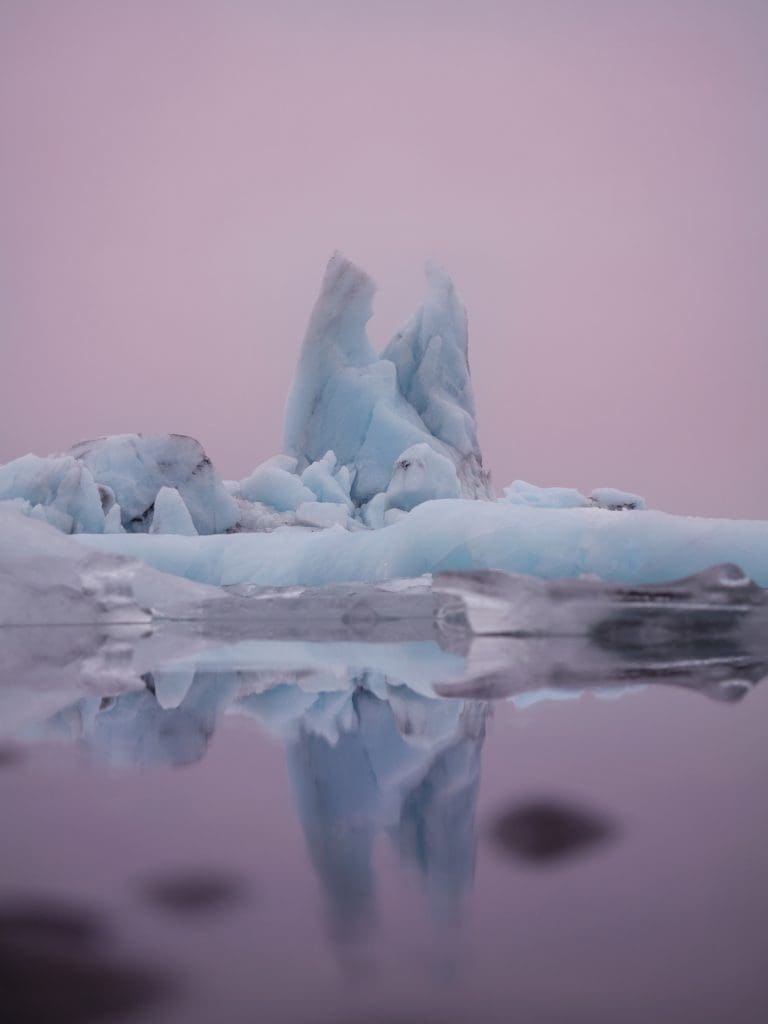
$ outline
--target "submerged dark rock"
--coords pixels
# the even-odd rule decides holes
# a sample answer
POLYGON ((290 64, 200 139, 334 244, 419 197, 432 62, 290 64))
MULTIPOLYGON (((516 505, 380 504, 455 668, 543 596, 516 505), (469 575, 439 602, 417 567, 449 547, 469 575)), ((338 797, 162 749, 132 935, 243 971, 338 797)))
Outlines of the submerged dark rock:
POLYGON ((247 887, 242 880, 230 874, 212 871, 185 872, 181 871, 176 875, 168 875, 151 879, 142 886, 145 897, 156 906, 166 911, 184 916, 202 914, 233 906, 247 897, 247 887))
POLYGON ((491 837, 504 852, 530 864, 547 865, 586 851, 615 837, 616 829, 611 822, 592 811, 549 799, 543 799, 514 805, 497 817, 491 828, 491 837))
POLYGON ((148 1020, 147 1011, 172 990, 169 980, 154 968, 120 959, 104 946, 109 934, 106 920, 93 910, 35 900, 30 902, 0 905, 0 991, 3 1019, 14 1024, 49 1024, 53 1021, 74 1024, 121 1019, 148 1020))

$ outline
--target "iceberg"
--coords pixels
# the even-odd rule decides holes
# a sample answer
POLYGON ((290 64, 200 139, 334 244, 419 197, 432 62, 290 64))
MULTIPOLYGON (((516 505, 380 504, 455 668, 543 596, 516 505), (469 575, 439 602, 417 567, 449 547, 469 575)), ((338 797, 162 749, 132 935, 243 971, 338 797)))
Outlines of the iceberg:
POLYGON ((488 497, 490 493, 476 436, 473 399, 467 357, 466 312, 448 276, 434 267, 428 268, 428 295, 423 307, 378 358, 366 334, 375 287, 371 278, 337 252, 330 260, 307 329, 286 410, 284 445, 287 453, 297 458, 300 472, 331 450, 351 475, 351 497, 361 506, 388 488, 394 465, 405 450, 422 443, 454 462, 464 497, 488 497))
POLYGON ((678 579, 724 563, 734 563, 761 585, 768 585, 768 523, 675 516, 648 509, 641 495, 603 486, 585 494, 569 487, 542 487, 517 479, 495 500, 479 447, 469 362, 466 310, 448 274, 436 264, 428 263, 426 297, 417 312, 378 355, 366 335, 376 286, 365 272, 337 253, 329 261, 306 331, 286 409, 283 452, 262 463, 240 481, 222 482, 198 441, 177 434, 125 434, 79 443, 65 454, 24 456, 0 467, 0 504, 42 521, 107 555, 139 559, 160 572, 213 586, 314 587, 347 582, 371 584, 450 571, 498 570, 554 580, 590 575, 609 582, 648 583, 678 579))

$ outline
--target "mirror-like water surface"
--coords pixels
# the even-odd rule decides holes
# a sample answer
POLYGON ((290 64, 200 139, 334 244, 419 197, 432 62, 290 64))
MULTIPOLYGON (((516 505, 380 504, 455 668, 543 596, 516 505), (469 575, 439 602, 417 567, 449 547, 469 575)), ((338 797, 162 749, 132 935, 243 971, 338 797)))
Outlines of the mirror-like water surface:
POLYGON ((768 915, 767 686, 756 634, 707 632, 641 648, 622 626, 583 638, 463 637, 447 617, 439 628, 413 604, 404 620, 380 619, 360 608, 341 625, 305 623, 305 639, 243 635, 243 628, 169 624, 167 628, 9 629, 2 631, 0 778, 0 991, 9 1022, 127 1021, 157 1024, 258 1021, 324 1024, 495 1021, 646 1024, 651 1021, 748 1024, 768 1019, 768 915))

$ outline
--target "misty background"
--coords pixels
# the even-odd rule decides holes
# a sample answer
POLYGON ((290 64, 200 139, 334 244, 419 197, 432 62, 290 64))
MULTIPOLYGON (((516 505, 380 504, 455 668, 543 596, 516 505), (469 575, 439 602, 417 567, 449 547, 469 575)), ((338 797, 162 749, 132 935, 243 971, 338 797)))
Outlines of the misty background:
POLYGON ((103 433, 170 430, 198 437, 223 477, 242 477, 281 447, 283 408, 307 320, 327 258, 337 248, 368 270, 380 285, 370 336, 381 347, 421 301, 424 258, 434 255, 449 269, 469 308, 471 359, 482 448, 497 490, 518 477, 541 485, 618 486, 642 493, 655 508, 712 515, 768 518, 768 476, 764 451, 768 386, 768 6, 761 0, 450 2, 327 3, 170 0, 0 2, 0 462, 28 452, 47 454, 103 433))

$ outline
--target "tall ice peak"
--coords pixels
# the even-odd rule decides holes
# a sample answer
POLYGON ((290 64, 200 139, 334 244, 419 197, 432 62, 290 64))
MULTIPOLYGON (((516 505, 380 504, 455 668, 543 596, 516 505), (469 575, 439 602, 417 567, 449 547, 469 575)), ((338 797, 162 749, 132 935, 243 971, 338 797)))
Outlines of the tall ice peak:
POLYGON ((464 497, 489 497, 491 488, 477 440, 474 405, 467 354, 467 318, 465 308, 448 274, 433 260, 426 265, 427 289, 424 303, 378 358, 368 339, 366 325, 371 315, 375 286, 370 276, 337 252, 330 259, 308 325, 286 409, 284 450, 298 459, 299 471, 332 449, 342 465, 347 465, 353 478, 352 497, 359 506, 387 488, 396 460, 411 445, 425 443, 454 462, 464 497))

